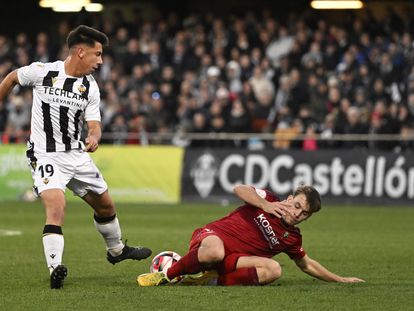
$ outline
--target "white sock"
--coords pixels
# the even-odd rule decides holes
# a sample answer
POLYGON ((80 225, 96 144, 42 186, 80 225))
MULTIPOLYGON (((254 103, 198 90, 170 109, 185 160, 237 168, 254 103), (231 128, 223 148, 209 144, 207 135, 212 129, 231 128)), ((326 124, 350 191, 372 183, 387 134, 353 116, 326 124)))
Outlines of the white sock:
POLYGON ((118 219, 116 216, 112 221, 104 223, 99 223, 94 220, 95 226, 105 240, 106 246, 107 251, 113 256, 117 256, 121 254, 123 249, 124 245, 121 240, 121 231, 118 219))
POLYGON ((54 268, 55 268, 62 263, 62 258, 64 247, 64 239, 63 235, 57 234, 48 234, 42 237, 42 239, 44 248, 44 252, 46 260, 50 273, 52 272, 54 268))

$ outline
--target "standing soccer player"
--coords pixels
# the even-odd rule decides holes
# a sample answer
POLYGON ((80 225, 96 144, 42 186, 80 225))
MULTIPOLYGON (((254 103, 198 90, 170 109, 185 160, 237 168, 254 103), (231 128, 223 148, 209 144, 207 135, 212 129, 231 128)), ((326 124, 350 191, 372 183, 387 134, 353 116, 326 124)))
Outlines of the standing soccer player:
POLYGON ((57 289, 62 287, 68 270, 62 263, 64 240, 62 229, 66 204, 64 194, 66 187, 79 196, 94 209, 94 222, 97 229, 105 240, 107 251, 107 260, 113 264, 126 259, 140 260, 151 256, 151 250, 143 247, 132 247, 125 245, 121 240, 121 231, 114 204, 109 194, 107 185, 100 172, 87 152, 96 152, 101 136, 100 95, 98 85, 91 74, 102 64, 103 47, 109 43, 105 34, 82 24, 68 34, 67 41, 69 54, 65 61, 58 61, 51 63, 36 62, 10 72, 0 84, 0 101, 4 98, 16 84, 33 87, 33 101, 31 123, 31 135, 28 144, 27 156, 31 165, 35 191, 40 197, 45 209, 46 221, 43 232, 43 242, 45 258, 50 272, 50 286, 57 289), (85 140, 86 146, 80 139, 83 119, 87 122, 88 132, 85 140))
POLYGON ((137 277, 138 286, 156 286, 173 282, 175 278, 184 276, 182 283, 192 285, 211 284, 212 278, 219 285, 261 285, 271 283, 280 277, 282 272, 280 265, 271 258, 278 253, 284 252, 291 258, 302 271, 314 277, 326 281, 347 283, 364 281, 355 277, 343 277, 329 271, 319 263, 309 257, 303 248, 300 230, 294 226, 307 219, 321 208, 320 194, 311 186, 299 186, 294 193, 285 200, 280 202, 274 194, 268 191, 244 185, 238 185, 234 190, 236 195, 246 203, 228 215, 201 228, 195 230, 191 239, 189 252, 169 269, 166 274, 160 272, 143 274, 137 277), (217 274, 209 272, 196 276, 190 275, 209 270, 215 270, 217 274))

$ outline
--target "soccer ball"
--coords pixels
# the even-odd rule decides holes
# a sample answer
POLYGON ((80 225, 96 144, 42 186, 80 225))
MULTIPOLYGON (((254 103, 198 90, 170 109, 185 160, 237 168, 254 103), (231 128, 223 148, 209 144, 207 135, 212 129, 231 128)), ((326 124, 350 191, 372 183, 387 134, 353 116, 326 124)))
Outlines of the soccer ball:
POLYGON ((150 271, 153 272, 161 272, 166 273, 169 268, 175 263, 181 259, 181 256, 175 252, 171 251, 163 251, 155 256, 152 261, 150 267, 150 271))

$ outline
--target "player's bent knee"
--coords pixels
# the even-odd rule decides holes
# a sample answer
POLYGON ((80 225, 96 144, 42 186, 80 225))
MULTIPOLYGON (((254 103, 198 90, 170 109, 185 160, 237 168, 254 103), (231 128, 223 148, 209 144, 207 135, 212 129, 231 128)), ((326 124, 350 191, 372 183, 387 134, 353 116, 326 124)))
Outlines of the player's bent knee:
POLYGON ((277 262, 272 260, 267 262, 265 266, 263 268, 261 277, 259 278, 262 285, 271 283, 280 278, 282 274, 282 270, 280 264, 277 262))
POLYGON ((216 247, 212 253, 211 256, 213 261, 220 261, 224 259, 225 253, 224 249, 220 247, 216 247))
POLYGON ((225 253, 224 248, 216 246, 212 247, 206 248, 200 252, 199 258, 200 262, 209 263, 222 261, 225 255, 225 253))
POLYGON ((270 262, 267 268, 269 277, 269 281, 272 282, 278 279, 282 276, 282 271, 281 267, 279 263, 275 261, 271 261, 273 262, 270 262))
POLYGON ((224 245, 222 241, 219 237, 211 235, 203 239, 200 246, 198 250, 198 254, 199 260, 200 262, 205 264, 208 263, 215 263, 223 260, 225 256, 225 252, 224 245))

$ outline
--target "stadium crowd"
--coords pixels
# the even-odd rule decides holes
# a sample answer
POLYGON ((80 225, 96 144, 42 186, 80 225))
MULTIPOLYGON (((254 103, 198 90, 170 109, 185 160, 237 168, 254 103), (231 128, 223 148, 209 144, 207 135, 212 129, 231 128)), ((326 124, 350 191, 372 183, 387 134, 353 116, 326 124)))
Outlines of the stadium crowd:
MULTIPOLYGON (((366 9, 362 15, 346 15, 346 27, 306 13, 288 15, 282 21, 273 17, 271 10, 264 10, 258 16, 249 11, 243 16, 232 15, 224 18, 210 13, 179 16, 174 12, 148 20, 142 18, 139 11, 133 13, 134 18, 127 20, 120 11, 114 11, 112 15, 79 21, 104 31, 110 37, 110 45, 105 51, 103 65, 95 76, 101 89, 104 142, 118 144, 136 144, 159 143, 149 140, 148 133, 204 133, 217 132, 244 133, 274 133, 275 139, 268 144, 276 148, 297 148, 307 150, 322 148, 373 148, 389 150, 414 148, 412 141, 333 141, 328 139, 334 134, 362 134, 370 137, 379 134, 399 134, 403 137, 414 137, 414 66, 413 21, 409 19, 410 13, 398 14, 391 9, 380 20, 366 9), (304 135, 305 139, 297 141, 292 138, 300 134, 304 135), (327 141, 315 140, 317 133, 327 141)), ((64 58, 67 52, 64 39, 74 22, 61 21, 55 32, 40 32, 33 41, 26 33, 20 33, 14 37, 0 34, 0 80, 13 69, 35 61, 46 62, 64 58)), ((0 133, 2 142, 24 142, 28 136, 30 122, 31 92, 26 89, 15 89, 6 101, 0 103, 0 133)), ((192 146, 225 145, 233 142, 187 141, 176 138, 173 143, 192 146)))

